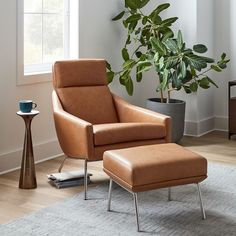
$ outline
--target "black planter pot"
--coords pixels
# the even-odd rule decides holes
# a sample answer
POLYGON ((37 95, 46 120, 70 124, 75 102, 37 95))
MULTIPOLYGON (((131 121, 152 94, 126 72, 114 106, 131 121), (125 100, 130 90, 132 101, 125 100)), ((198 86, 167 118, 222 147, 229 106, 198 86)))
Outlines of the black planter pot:
POLYGON ((170 103, 161 103, 161 99, 159 98, 151 98, 147 100, 146 105, 147 109, 166 115, 170 116, 172 119, 172 142, 178 142, 183 137, 184 131, 185 112, 185 108, 186 104, 185 101, 173 99, 170 100, 170 103))

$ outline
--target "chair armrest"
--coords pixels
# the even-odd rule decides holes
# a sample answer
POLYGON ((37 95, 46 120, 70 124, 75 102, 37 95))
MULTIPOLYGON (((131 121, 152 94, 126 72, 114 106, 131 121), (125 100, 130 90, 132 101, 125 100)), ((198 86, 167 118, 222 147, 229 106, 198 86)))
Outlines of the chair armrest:
POLYGON ((90 159, 93 155, 94 146, 93 143, 93 128, 92 124, 72 115, 65 111, 63 109, 59 99, 55 91, 54 90, 52 94, 53 110, 55 126, 59 142, 62 149, 65 154, 69 157, 75 157, 79 158, 90 159))
POLYGON ((165 138, 166 142, 171 142, 171 117, 146 109, 136 106, 132 105, 116 95, 113 94, 113 98, 117 112, 120 122, 136 122, 155 123, 161 125, 159 126, 164 126, 166 130, 166 136, 165 138))

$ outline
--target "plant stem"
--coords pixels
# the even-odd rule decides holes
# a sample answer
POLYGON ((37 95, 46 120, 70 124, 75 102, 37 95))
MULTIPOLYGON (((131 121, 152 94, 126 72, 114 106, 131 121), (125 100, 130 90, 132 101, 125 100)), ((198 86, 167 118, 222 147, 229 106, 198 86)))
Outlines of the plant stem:
POLYGON ((165 102, 164 101, 164 98, 163 91, 161 88, 160 93, 161 99, 161 103, 165 102))
POLYGON ((213 69, 211 68, 210 68, 205 71, 195 76, 198 77, 199 77, 203 75, 213 69))
POLYGON ((168 87, 167 94, 167 99, 166 103, 170 103, 170 91, 169 84, 167 84, 167 89, 168 87))
POLYGON ((170 90, 168 90, 167 93, 167 103, 170 103, 170 90))

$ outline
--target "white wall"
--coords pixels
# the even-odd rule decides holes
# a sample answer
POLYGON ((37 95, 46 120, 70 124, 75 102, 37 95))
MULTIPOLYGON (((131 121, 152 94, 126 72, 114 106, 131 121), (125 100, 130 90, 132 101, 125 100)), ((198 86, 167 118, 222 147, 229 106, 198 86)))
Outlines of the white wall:
POLYGON ((32 126, 33 139, 35 146, 35 159, 37 160, 50 157, 61 153, 61 151, 56 140, 52 115, 51 102, 51 94, 52 88, 51 83, 46 83, 23 86, 16 86, 16 60, 17 56, 16 51, 16 38, 17 40, 16 29, 16 0, 10 0, 8 1, 0 1, 0 28, 1 32, 0 43, 0 172, 19 166, 21 157, 24 134, 24 126, 22 118, 19 117, 15 114, 18 109, 18 101, 22 99, 31 99, 36 102, 41 113, 39 116, 35 117, 32 126))
POLYGON ((235 46, 236 38, 236 33, 235 29, 236 25, 236 0, 225 0, 223 1, 219 0, 215 0, 214 11, 214 22, 215 20, 214 29, 214 35, 215 57, 219 57, 223 51, 227 53, 231 60, 227 70, 223 73, 218 74, 217 73, 215 77, 218 85, 219 85, 219 89, 215 89, 214 100, 214 108, 216 119, 216 124, 217 128, 225 130, 228 129, 227 123, 228 117, 228 81, 235 80, 234 76, 236 71, 235 65, 236 61, 236 44, 235 46))

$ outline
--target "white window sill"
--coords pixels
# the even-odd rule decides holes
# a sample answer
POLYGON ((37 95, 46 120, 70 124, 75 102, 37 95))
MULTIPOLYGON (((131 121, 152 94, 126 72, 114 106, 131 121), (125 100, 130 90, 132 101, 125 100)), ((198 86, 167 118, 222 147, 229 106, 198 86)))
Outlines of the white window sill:
POLYGON ((52 73, 48 71, 49 72, 32 73, 30 74, 26 74, 22 77, 24 78, 18 78, 17 82, 17 86, 26 85, 34 84, 36 83, 40 83, 51 82, 52 80, 52 73))

